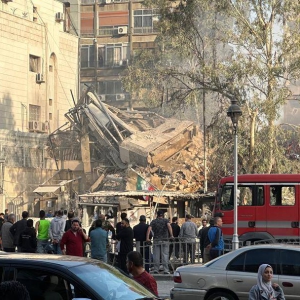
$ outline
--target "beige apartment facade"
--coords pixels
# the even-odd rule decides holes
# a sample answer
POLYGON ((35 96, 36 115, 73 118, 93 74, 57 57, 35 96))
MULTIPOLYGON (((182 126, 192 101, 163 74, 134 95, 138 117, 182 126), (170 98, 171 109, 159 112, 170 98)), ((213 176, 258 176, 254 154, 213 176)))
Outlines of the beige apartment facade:
POLYGON ((66 121, 64 114, 74 105, 70 91, 72 89, 75 99, 77 98, 78 81, 78 37, 67 32, 65 26, 65 5, 58 1, 33 1, 15 0, 11 2, 0 2, 0 34, 1 38, 0 51, 0 109, 1 113, 0 124, 0 129, 15 130, 25 132, 40 132, 48 133, 63 125, 66 121))
MULTIPOLYGON (((70 3, 53 0, 42 1, 38 0, 0 0, 0 144, 0 213, 8 207, 10 211, 16 213, 19 219, 22 210, 29 210, 31 215, 40 209, 48 207, 52 209, 67 205, 65 195, 67 191, 69 195, 68 187, 58 188, 54 192, 34 193, 36 188, 46 182, 50 184, 59 184, 64 176, 56 176, 61 162, 53 159, 49 151, 48 135, 68 122, 64 115, 74 104, 78 97, 78 38, 76 34, 78 30, 78 19, 70 17, 70 3), (73 101, 71 90, 74 96, 73 101)), ((78 1, 71 1, 74 8, 78 10, 78 1)), ((71 180, 73 176, 68 173, 67 179, 71 180)))

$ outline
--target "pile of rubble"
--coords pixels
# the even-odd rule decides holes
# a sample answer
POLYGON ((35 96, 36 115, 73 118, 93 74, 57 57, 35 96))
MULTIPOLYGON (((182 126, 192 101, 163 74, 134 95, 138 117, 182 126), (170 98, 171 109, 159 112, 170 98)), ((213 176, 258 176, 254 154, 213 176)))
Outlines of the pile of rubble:
POLYGON ((96 93, 88 92, 87 96, 79 104, 69 111, 66 116, 72 127, 77 132, 78 142, 81 138, 81 145, 73 148, 81 151, 81 155, 84 165, 86 174, 91 173, 91 170, 98 170, 98 176, 88 189, 92 192, 98 190, 128 190, 126 191, 147 190, 180 191, 189 193, 198 192, 203 189, 203 156, 202 137, 196 125, 191 121, 182 121, 175 119, 167 119, 152 112, 132 111, 123 111, 102 102, 96 93), (98 164, 102 166, 97 168, 97 160, 94 154, 98 155, 98 164), (105 167, 105 160, 110 167, 105 167))

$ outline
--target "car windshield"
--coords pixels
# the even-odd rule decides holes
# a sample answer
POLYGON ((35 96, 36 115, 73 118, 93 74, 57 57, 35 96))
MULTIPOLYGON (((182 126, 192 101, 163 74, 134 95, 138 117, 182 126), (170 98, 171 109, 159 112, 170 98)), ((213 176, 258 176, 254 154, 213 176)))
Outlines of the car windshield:
POLYGON ((113 299, 132 300, 144 298, 156 298, 153 294, 136 282, 125 275, 121 274, 118 270, 106 265, 102 264, 92 263, 94 264, 89 264, 77 266, 70 269, 77 276, 91 288, 100 296, 104 299, 110 300, 113 299))

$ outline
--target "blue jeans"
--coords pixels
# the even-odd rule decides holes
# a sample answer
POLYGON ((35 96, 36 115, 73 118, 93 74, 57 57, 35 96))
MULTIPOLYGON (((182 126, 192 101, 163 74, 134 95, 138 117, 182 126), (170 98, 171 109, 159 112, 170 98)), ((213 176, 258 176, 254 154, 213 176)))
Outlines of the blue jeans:
POLYGON ((37 243, 37 253, 45 253, 45 248, 48 244, 48 239, 44 240, 39 240, 38 238, 37 243))
POLYGON ((60 246, 60 242, 56 243, 58 244, 53 244, 54 252, 54 254, 62 254, 62 252, 60 246))

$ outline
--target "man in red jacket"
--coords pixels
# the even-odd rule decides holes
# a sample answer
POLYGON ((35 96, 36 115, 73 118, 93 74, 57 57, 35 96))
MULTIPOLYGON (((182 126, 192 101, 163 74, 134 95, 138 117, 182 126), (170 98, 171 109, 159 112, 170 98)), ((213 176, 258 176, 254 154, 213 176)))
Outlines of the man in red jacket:
POLYGON ((88 237, 83 231, 81 227, 78 219, 72 219, 71 229, 65 232, 61 240, 60 245, 63 254, 77 256, 83 257, 83 243, 87 241, 88 241, 88 237))

